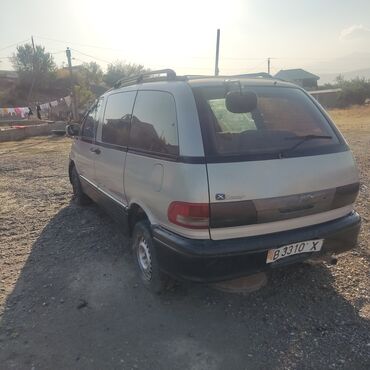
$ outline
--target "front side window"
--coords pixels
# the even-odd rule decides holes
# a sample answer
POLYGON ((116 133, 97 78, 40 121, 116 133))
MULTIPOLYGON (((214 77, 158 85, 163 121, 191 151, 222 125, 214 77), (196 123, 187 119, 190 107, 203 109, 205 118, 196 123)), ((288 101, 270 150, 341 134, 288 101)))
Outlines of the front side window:
POLYGON ((178 143, 177 122, 175 102, 174 98, 170 93, 159 91, 139 91, 136 100, 133 113, 130 137, 130 147, 148 152, 166 155, 178 155, 178 143))
POLYGON ((301 89, 282 87, 252 87, 242 86, 243 91, 253 91, 257 96, 257 107, 249 113, 233 113, 227 110, 225 103, 225 98, 227 91, 223 85, 218 87, 205 87, 193 89, 197 104, 200 119, 204 128, 202 132, 205 140, 205 148, 209 156, 266 155, 284 157, 315 154, 323 150, 339 150, 342 146, 336 134, 322 113, 306 95, 301 89))
POLYGON ((130 126, 131 116, 133 106, 136 94, 136 91, 130 91, 128 92, 116 93, 108 96, 104 116, 102 127, 102 142, 122 146, 127 146, 130 126))
POLYGON ((81 130, 81 137, 83 138, 90 139, 94 139, 97 125, 98 124, 99 114, 102 104, 102 99, 99 99, 90 109, 85 117, 81 130))

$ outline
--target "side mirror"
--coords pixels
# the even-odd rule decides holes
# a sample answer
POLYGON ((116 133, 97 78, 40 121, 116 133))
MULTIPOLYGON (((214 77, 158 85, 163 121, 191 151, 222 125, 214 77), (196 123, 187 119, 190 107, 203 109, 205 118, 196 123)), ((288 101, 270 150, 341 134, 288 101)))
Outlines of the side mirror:
POLYGON ((68 136, 73 137, 78 135, 80 130, 80 126, 77 124, 70 124, 66 126, 66 132, 68 136))
POLYGON ((227 110, 233 113, 247 113, 253 111, 257 106, 257 96, 254 92, 248 91, 242 93, 238 91, 231 91, 233 92, 228 92, 225 99, 225 103, 227 110))

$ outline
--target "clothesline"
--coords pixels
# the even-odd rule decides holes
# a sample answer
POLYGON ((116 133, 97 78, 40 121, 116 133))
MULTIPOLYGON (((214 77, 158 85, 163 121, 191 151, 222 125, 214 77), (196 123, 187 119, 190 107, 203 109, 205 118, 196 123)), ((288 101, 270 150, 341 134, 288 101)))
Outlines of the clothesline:
MULTIPOLYGON (((18 117, 23 118, 27 117, 27 116, 29 112, 29 107, 18 107, 12 108, 14 107, 10 108, 0 108, 0 117, 18 117)), ((61 104, 66 104, 69 108, 71 104, 71 98, 69 95, 58 100, 54 100, 50 102, 42 103, 44 104, 39 104, 41 111, 48 111, 51 109, 56 107, 61 104)))

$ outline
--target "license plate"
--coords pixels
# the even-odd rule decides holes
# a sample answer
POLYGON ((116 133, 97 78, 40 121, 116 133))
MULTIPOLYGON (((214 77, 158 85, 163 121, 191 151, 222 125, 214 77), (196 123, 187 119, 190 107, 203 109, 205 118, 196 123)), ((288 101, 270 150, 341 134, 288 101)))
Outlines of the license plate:
POLYGON ((283 258, 294 255, 304 253, 317 252, 321 250, 324 240, 323 238, 318 240, 314 240, 304 241, 283 246, 279 248, 269 250, 267 256, 266 263, 271 263, 283 258))

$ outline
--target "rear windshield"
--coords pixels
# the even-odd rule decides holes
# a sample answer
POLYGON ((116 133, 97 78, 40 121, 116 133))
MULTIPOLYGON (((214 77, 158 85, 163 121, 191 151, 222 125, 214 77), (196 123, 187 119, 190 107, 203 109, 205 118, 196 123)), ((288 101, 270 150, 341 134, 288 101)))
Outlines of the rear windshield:
POLYGON ((208 155, 224 156, 247 155, 262 155, 276 157, 288 157, 304 155, 312 155, 338 151, 343 148, 336 134, 322 113, 305 93, 298 88, 276 87, 241 87, 243 91, 253 91, 257 96, 257 106, 253 111, 246 113, 233 113, 227 110, 225 103, 225 96, 230 89, 225 86, 218 87, 198 87, 193 89, 202 126, 202 131, 206 149, 208 155))

